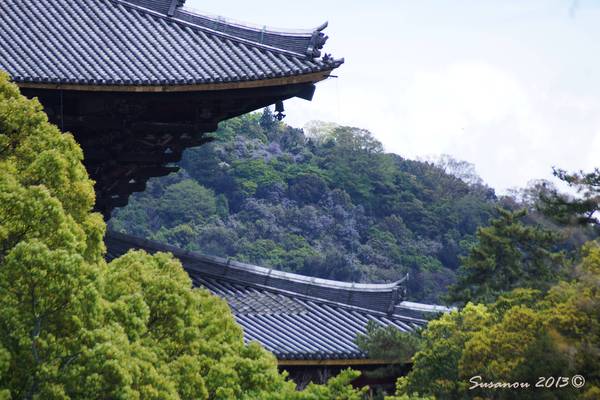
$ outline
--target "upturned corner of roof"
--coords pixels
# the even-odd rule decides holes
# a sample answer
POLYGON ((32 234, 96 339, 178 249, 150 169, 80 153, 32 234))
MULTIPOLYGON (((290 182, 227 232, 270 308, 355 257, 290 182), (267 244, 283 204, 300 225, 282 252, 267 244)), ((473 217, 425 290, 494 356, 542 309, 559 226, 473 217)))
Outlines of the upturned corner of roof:
POLYGON ((407 272, 404 277, 403 277, 396 281, 394 283, 396 287, 404 286, 409 280, 409 273, 407 272))
POLYGON ((321 50, 329 38, 329 37, 322 32, 328 25, 328 22, 325 22, 314 30, 311 37, 307 51, 307 57, 315 59, 321 57, 321 50))
POLYGON ((325 22, 316 28, 315 27, 315 31, 320 32, 327 28, 329 23, 327 22, 329 21, 325 21, 325 22))

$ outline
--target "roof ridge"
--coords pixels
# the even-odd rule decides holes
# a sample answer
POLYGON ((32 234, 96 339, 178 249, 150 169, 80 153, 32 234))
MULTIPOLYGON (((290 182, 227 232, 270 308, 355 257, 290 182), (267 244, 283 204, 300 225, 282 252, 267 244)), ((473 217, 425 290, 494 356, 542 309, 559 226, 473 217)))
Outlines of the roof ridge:
MULTIPOLYGON (((238 284, 261 289, 269 292, 291 296, 307 301, 312 301, 359 312, 371 314, 387 318, 391 318, 409 321, 410 322, 423 323, 428 321, 425 319, 416 318, 398 314, 393 314, 370 308, 362 307, 318 297, 308 295, 274 287, 255 283, 242 282, 235 279, 229 279, 234 280, 238 284)), ((208 273, 204 275, 209 275, 213 279, 224 278, 219 276, 208 273)))
MULTIPOLYGON (((186 13, 180 9, 172 17, 157 10, 153 9, 131 2, 131 0, 107 0, 115 4, 119 4, 125 7, 149 14, 155 17, 159 18, 185 26, 189 28, 202 31, 206 33, 237 42, 258 47, 283 54, 306 59, 308 57, 306 53, 302 53, 269 45, 210 28, 205 26, 178 18, 179 13, 186 13)), ((324 35, 318 30, 312 32, 311 41, 311 45, 316 39, 316 34, 324 35)), ((332 58, 328 58, 333 65, 341 61, 332 58)), ((188 12, 189 15, 203 18, 203 15, 198 15, 188 12)), ((282 36, 286 36, 284 33, 268 32, 282 36)), ((327 22, 318 28, 324 29, 327 25, 327 22)), ((318 43, 322 48, 324 42, 318 43)), ((307 52, 312 49, 309 44, 307 52)))
MULTIPOLYGON (((354 292, 371 292, 375 293, 390 292, 399 287, 407 280, 406 276, 399 280, 389 283, 384 284, 352 283, 307 276, 278 270, 240 262, 231 259, 208 255, 193 251, 186 250, 170 245, 143 238, 138 237, 115 231, 107 231, 106 236, 116 239, 129 242, 158 251, 168 251, 178 256, 191 258, 199 261, 210 262, 231 269, 240 270, 258 275, 267 277, 291 280, 296 282, 334 289, 347 290, 354 292)), ((199 272, 206 273, 206 271, 200 271, 199 272)))
POLYGON ((395 307, 398 308, 414 311, 432 313, 440 313, 451 312, 457 310, 456 307, 425 303, 403 300, 398 302, 395 307))
POLYGON ((192 15, 218 22, 223 23, 258 32, 262 32, 262 31, 274 34, 290 36, 296 36, 309 37, 316 31, 321 31, 327 27, 328 22, 326 22, 313 29, 291 29, 281 28, 244 21, 215 14, 209 14, 192 7, 185 6, 180 9, 181 12, 192 14, 192 15))

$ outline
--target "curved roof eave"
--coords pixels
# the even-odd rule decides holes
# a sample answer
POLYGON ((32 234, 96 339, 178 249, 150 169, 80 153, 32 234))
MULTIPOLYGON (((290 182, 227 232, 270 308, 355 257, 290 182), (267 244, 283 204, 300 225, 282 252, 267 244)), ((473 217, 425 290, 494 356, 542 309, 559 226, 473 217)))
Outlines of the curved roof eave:
MULTIPOLYGON (((230 270, 240 271, 264 277, 275 278, 326 288, 339 289, 358 292, 369 292, 373 293, 382 292, 390 292, 402 286, 404 282, 408 279, 408 275, 394 282, 382 284, 350 283, 307 276, 268 268, 236 261, 185 250, 173 246, 167 245, 117 232, 110 232, 111 237, 118 240, 129 241, 142 248, 146 248, 158 251, 170 252, 179 258, 186 258, 209 263, 223 267, 223 272, 222 276, 226 276, 231 279, 230 270)), ((198 272, 205 273, 205 271, 199 267, 195 268, 193 264, 186 263, 186 269, 198 269, 198 272)))
POLYGON ((131 85, 125 84, 117 85, 80 82, 82 83, 65 83, 37 82, 29 80, 19 79, 12 78, 18 83, 21 88, 28 88, 58 90, 95 92, 123 92, 146 93, 200 92, 211 91, 246 89, 287 85, 305 84, 316 83, 328 78, 331 72, 334 68, 332 68, 308 74, 287 77, 258 80, 253 80, 229 82, 168 85, 161 84, 155 85, 131 85))

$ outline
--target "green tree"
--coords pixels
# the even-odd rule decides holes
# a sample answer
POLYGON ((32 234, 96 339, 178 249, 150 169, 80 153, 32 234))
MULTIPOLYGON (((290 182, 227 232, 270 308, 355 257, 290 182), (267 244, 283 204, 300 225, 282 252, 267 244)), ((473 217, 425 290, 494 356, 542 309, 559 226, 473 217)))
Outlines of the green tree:
POLYGON ((383 190, 378 187, 391 187, 393 176, 393 165, 388 157, 384 157, 382 144, 374 138, 370 131, 348 127, 336 127, 321 148, 321 157, 320 166, 327 171, 329 181, 339 188, 344 190, 356 201, 363 202, 369 210, 375 210, 379 205, 380 200, 375 199, 375 194, 383 190))
POLYGON ((241 161, 236 161, 233 165, 235 179, 240 191, 247 196, 251 196, 255 194, 258 187, 263 186, 267 186, 278 182, 283 184, 283 180, 279 173, 272 168, 268 163, 261 159, 251 159, 253 160, 241 161))
POLYGON ((560 240, 556 233, 538 226, 526 226, 519 220, 525 216, 525 211, 514 212, 498 209, 499 217, 491 221, 490 227, 479 228, 477 232, 477 242, 470 250, 469 255, 462 260, 462 265, 459 271, 457 283, 450 288, 449 299, 455 302, 492 302, 501 294, 520 287, 547 289, 558 280, 564 267, 564 255, 553 251, 560 240))
POLYGON ((172 227, 180 224, 189 223, 202 223, 210 216, 216 214, 216 199, 213 191, 204 187, 193 180, 187 179, 172 185, 168 186, 158 202, 156 210, 161 216, 162 220, 169 223, 168 227, 172 227))
POLYGON ((545 297, 541 307, 552 337, 557 347, 565 356, 574 374, 584 374, 587 382, 581 393, 581 398, 588 400, 600 398, 600 242, 594 241, 584 245, 581 252, 582 260, 575 270, 575 279, 570 282, 562 282, 551 289, 545 297))
POLYGON ((262 115, 261 113, 260 121, 260 125, 262 129, 268 132, 272 131, 278 124, 275 119, 274 115, 269 107, 264 107, 262 115))
POLYGON ((564 170, 560 169, 554 169, 554 175, 576 191, 579 197, 575 197, 565 194, 560 194, 556 188, 551 188, 548 190, 540 193, 541 203, 539 206, 544 213, 564 224, 575 224, 599 226, 598 212, 600 209, 600 169, 596 168, 594 171, 587 173, 582 171, 575 173, 568 173, 564 170))
POLYGON ((103 243, 104 225, 99 215, 90 213, 94 200, 93 186, 81 162, 83 154, 71 135, 61 135, 57 128, 49 124, 40 104, 22 97, 15 86, 9 83, 6 75, 0 73, 0 307, 0 348, 7 351, 8 367, 0 382, 0 388, 10 392, 13 398, 56 397, 53 393, 65 392, 58 382, 70 360, 78 353, 78 339, 84 332, 84 326, 93 329, 97 313, 100 295, 95 283, 101 273, 104 248, 103 243))
POLYGON ((371 320, 367 325, 367 330, 366 334, 359 334, 356 340, 357 345, 373 359, 382 359, 387 360, 394 364, 399 363, 408 363, 420 347, 421 343, 420 337, 413 332, 403 332, 393 326, 382 327, 371 320))
POLYGON ((294 384, 278 373, 275 358, 256 343, 244 344, 241 329, 235 322, 225 302, 202 290, 192 289, 191 281, 177 260, 167 254, 149 255, 141 251, 132 252, 107 264, 104 259, 103 237, 105 226, 100 215, 91 212, 94 201, 93 185, 82 164, 82 152, 71 135, 63 134, 48 122, 38 101, 24 99, 4 73, 0 76, 0 399, 174 399, 360 399, 361 393, 348 386, 357 373, 349 371, 332 380, 328 386, 313 385, 304 392, 296 392, 294 384))
POLYGON ((440 319, 429 322, 427 328, 422 334, 423 341, 421 351, 417 352, 413 359, 413 369, 406 378, 401 378, 398 385, 400 394, 416 395, 420 394, 433 395, 437 398, 444 399, 459 399, 467 387, 467 383, 460 374, 459 365, 466 343, 472 338, 474 334, 487 324, 490 317, 486 306, 469 304, 462 310, 453 312, 443 315, 440 319))
POLYGON ((505 399, 595 399, 600 393, 600 278, 600 245, 595 241, 582 248, 583 261, 577 266, 575 279, 569 282, 561 281, 545 293, 532 289, 516 289, 500 296, 495 303, 487 305, 476 305, 469 303, 461 310, 456 310, 430 322, 422 335, 424 342, 413 359, 413 370, 406 376, 398 380, 398 399, 421 395, 432 396, 441 399, 459 399, 482 398, 505 399), (576 374, 583 374, 587 382, 583 388, 575 389, 570 384, 565 387, 535 388, 540 377, 569 377, 576 374), (530 389, 521 391, 477 388, 470 389, 472 377, 481 377, 480 382, 526 382, 532 385, 530 389))

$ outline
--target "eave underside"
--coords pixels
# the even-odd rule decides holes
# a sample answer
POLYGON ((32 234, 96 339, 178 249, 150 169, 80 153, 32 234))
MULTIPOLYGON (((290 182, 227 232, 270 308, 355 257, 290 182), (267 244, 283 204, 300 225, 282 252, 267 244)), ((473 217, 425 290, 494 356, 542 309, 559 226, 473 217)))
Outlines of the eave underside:
POLYGON ((274 85, 281 82, 272 80, 262 86, 235 88, 223 86, 217 90, 152 92, 126 91, 110 92, 96 87, 92 90, 73 90, 41 88, 21 83, 22 92, 29 97, 37 97, 43 105, 50 121, 66 132, 71 132, 83 149, 85 165, 91 178, 96 182, 96 208, 108 218, 115 207, 125 206, 131 193, 144 190, 148 178, 167 175, 179 169, 172 164, 180 161, 184 149, 201 145, 211 140, 207 133, 215 131, 221 121, 250 112, 292 97, 311 99, 315 89, 314 83, 326 78, 326 73, 304 77, 301 83, 274 85))

